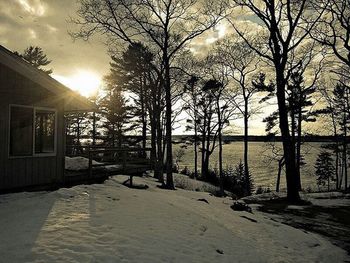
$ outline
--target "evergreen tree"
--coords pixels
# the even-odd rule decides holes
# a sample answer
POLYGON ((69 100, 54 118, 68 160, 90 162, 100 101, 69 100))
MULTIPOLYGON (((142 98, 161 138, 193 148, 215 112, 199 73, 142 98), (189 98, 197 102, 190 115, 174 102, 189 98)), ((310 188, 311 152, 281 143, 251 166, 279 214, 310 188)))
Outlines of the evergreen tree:
POLYGON ((106 120, 105 121, 103 126, 107 132, 107 140, 111 147, 117 147, 121 148, 125 142, 124 137, 125 133, 134 129, 135 127, 132 122, 133 114, 133 108, 127 104, 128 100, 125 99, 121 90, 110 83, 107 87, 107 94, 101 101, 101 110, 106 120))
POLYGON ((315 174, 317 177, 317 184, 320 186, 325 186, 327 181, 327 186, 329 192, 330 189, 330 180, 334 181, 336 179, 334 178, 335 172, 335 168, 333 163, 333 159, 330 153, 325 151, 322 151, 318 156, 317 161, 316 159, 315 170, 316 168, 315 174))
POLYGON ((28 46, 30 47, 26 48, 22 54, 20 54, 17 52, 14 53, 16 54, 22 58, 35 67, 39 69, 48 74, 50 74, 53 72, 52 69, 45 69, 43 68, 51 63, 51 60, 49 60, 41 47, 35 46, 28 46))

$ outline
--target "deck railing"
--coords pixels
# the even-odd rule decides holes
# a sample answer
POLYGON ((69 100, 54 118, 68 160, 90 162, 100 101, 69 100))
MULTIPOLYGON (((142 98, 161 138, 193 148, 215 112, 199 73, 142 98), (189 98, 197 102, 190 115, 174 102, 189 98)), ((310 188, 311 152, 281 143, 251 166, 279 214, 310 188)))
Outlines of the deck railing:
POLYGON ((87 150, 89 162, 89 177, 92 178, 93 176, 94 168, 102 166, 106 167, 108 166, 112 166, 112 171, 122 173, 126 175, 130 175, 130 183, 132 186, 132 176, 135 174, 141 173, 151 169, 150 148, 124 148, 102 147, 91 147, 87 150), (94 163, 94 161, 98 161, 98 163, 94 163))

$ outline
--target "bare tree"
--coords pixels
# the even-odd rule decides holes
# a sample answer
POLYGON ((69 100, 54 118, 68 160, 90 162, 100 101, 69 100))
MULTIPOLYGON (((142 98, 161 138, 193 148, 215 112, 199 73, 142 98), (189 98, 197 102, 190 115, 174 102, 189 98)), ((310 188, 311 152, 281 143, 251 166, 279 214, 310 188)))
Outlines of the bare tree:
POLYGON ((250 176, 249 170, 248 155, 249 120, 259 108, 257 104, 253 102, 254 97, 257 93, 265 91, 267 92, 271 92, 273 88, 271 85, 254 85, 253 81, 256 76, 259 75, 257 71, 259 66, 260 60, 256 55, 256 53, 248 46, 246 42, 239 38, 232 35, 218 42, 214 48, 215 60, 225 68, 229 79, 234 89, 231 88, 230 97, 232 104, 240 113, 243 118, 244 136, 244 172, 246 179, 250 176))
POLYGON ((166 123, 166 143, 167 147, 166 160, 167 188, 172 189, 174 188, 172 173, 172 116, 171 93, 171 67, 174 59, 180 50, 184 48, 190 41, 212 28, 220 20, 220 16, 225 10, 226 6, 221 1, 218 3, 213 3, 209 1, 189 0, 168 0, 164 1, 150 0, 145 1, 141 0, 132 1, 124 0, 117 1, 107 0, 79 0, 80 6, 78 13, 79 19, 73 20, 75 24, 80 25, 80 31, 71 34, 73 37, 87 39, 91 36, 96 33, 107 35, 109 42, 119 41, 131 43, 141 41, 148 44, 155 54, 159 54, 162 74, 163 78, 161 85, 165 91, 166 123))
POLYGON ((324 13, 325 8, 317 9, 314 4, 314 1, 305 0, 297 1, 275 1, 263 0, 259 1, 249 0, 234 0, 235 4, 259 19, 259 24, 262 26, 266 36, 263 41, 254 42, 249 39, 246 32, 239 28, 234 21, 228 20, 240 37, 260 56, 270 63, 274 69, 275 77, 280 131, 282 136, 286 170, 287 192, 287 198, 291 201, 298 201, 300 198, 298 190, 297 171, 293 141, 291 135, 288 120, 288 113, 286 99, 286 90, 287 84, 292 72, 297 65, 289 65, 291 52, 295 50, 303 43, 324 13))
POLYGON ((325 14, 319 22, 313 31, 312 37, 323 45, 327 46, 332 50, 334 55, 343 63, 350 67, 350 20, 349 21, 350 13, 350 0, 322 0, 319 4, 319 8, 326 8, 325 14))

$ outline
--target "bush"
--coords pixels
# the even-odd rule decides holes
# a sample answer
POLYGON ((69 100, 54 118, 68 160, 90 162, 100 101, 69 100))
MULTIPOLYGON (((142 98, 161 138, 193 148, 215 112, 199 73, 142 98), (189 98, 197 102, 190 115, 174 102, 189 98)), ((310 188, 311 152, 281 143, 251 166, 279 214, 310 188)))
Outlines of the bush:
POLYGON ((269 187, 265 188, 262 187, 262 186, 258 186, 260 187, 257 187, 255 194, 257 194, 270 193, 271 191, 269 187))
POLYGON ((210 168, 207 173, 208 174, 201 174, 201 177, 200 175, 199 180, 201 180, 212 184, 216 186, 219 186, 219 173, 218 169, 215 168, 213 169, 210 168))
MULTIPOLYGON (((245 169, 243 164, 240 160, 240 163, 234 167, 233 166, 229 166, 223 169, 223 182, 224 190, 228 191, 238 197, 242 197, 247 196, 252 194, 253 186, 253 180, 250 172, 248 178, 245 178, 245 169)), ((208 173, 204 176, 202 176, 198 179, 210 183, 216 186, 219 186, 220 178, 218 169, 214 168, 215 169, 209 169, 208 173)))

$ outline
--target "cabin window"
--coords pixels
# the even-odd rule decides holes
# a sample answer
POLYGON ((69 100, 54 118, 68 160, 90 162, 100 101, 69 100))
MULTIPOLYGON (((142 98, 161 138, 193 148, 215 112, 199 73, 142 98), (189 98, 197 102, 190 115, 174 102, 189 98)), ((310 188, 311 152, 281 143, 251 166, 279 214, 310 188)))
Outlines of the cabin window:
POLYGON ((15 156, 28 156, 32 155, 33 151, 32 152, 33 146, 33 109, 25 107, 11 107, 10 120, 10 155, 15 156))
POLYGON ((35 113, 35 153, 53 153, 55 149, 55 113, 54 111, 42 110, 36 110, 35 113))
POLYGON ((53 110, 23 106, 15 106, 11 105, 10 110, 10 137, 9 152, 10 156, 38 156, 48 154, 55 154, 56 128, 56 112, 53 110))

